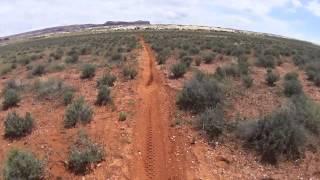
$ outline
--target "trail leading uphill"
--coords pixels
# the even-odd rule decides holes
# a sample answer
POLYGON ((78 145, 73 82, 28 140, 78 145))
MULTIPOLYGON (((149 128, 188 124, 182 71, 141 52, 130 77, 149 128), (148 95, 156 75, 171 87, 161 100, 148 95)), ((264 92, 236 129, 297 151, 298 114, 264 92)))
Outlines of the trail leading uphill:
POLYGON ((142 37, 140 41, 142 48, 140 63, 140 68, 137 91, 139 98, 135 119, 136 122, 134 130, 134 159, 131 163, 132 175, 132 179, 157 179, 161 180, 174 179, 186 179, 184 169, 184 164, 180 159, 181 155, 178 157, 176 154, 178 147, 179 140, 175 141, 171 141, 170 138, 171 133, 169 128, 172 112, 173 102, 164 84, 164 81, 160 73, 155 66, 155 58, 148 44, 147 45, 142 37))

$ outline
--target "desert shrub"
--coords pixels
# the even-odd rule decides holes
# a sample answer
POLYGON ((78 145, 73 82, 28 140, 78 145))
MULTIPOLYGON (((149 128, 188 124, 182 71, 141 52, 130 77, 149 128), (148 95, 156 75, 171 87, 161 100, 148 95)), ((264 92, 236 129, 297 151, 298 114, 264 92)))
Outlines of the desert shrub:
POLYGON ((7 74, 13 70, 11 69, 13 69, 11 65, 7 64, 6 64, 2 65, 2 66, 0 70, 0 75, 4 75, 7 74))
POLYGON ((50 66, 49 64, 48 71, 49 72, 59 72, 64 70, 65 69, 65 65, 63 64, 51 64, 50 66))
POLYGON ((122 56, 120 53, 116 53, 112 55, 111 58, 112 61, 117 61, 121 60, 122 56))
POLYGON ((80 57, 76 54, 74 55, 70 55, 65 58, 65 62, 69 64, 73 64, 78 62, 79 58, 80 57))
POLYGON ((68 105, 72 103, 72 101, 74 98, 74 92, 72 90, 68 90, 69 91, 65 91, 63 94, 63 101, 64 105, 68 105))
POLYGON ((77 174, 85 174, 91 168, 93 164, 101 162, 104 158, 105 156, 105 152, 102 146, 96 143, 92 142, 86 134, 82 132, 80 132, 76 140, 72 146, 69 153, 68 160, 68 166, 70 170, 77 174))
POLYGON ((189 48, 189 53, 193 55, 199 54, 200 51, 199 48, 191 48, 190 50, 189 48))
POLYGON ((68 106, 65 112, 64 122, 64 126, 67 128, 69 128, 73 127, 79 122, 83 123, 81 124, 86 124, 90 122, 92 120, 93 112, 91 108, 85 102, 83 98, 80 98, 74 101, 69 105, 68 106))
POLYGON ((5 136, 8 137, 13 138, 25 136, 27 134, 31 132, 34 125, 34 121, 30 113, 26 113, 25 117, 24 118, 19 116, 16 112, 9 112, 4 122, 5 130, 5 136))
POLYGON ((58 79, 50 79, 46 80, 36 80, 33 85, 33 89, 36 93, 39 99, 57 99, 61 98, 66 91, 68 91, 72 90, 72 88, 64 84, 63 81, 62 81, 58 79))
POLYGON ((6 81, 3 89, 2 92, 4 94, 7 92, 5 91, 12 89, 18 91, 16 92, 23 90, 24 88, 24 87, 21 83, 20 81, 20 83, 13 79, 9 79, 11 80, 6 81))
POLYGON ((320 128, 320 117, 319 106, 303 95, 299 95, 297 96, 293 96, 289 100, 287 104, 278 110, 270 114, 260 118, 260 119, 243 127, 239 132, 241 132, 246 140, 247 144, 261 154, 263 161, 274 164, 282 157, 289 159, 296 159, 301 157, 304 152, 305 143, 310 137, 310 133, 306 132, 308 131, 318 136, 320 128))
POLYGON ((92 78, 95 76, 96 67, 94 65, 90 64, 85 64, 82 69, 81 76, 79 76, 83 79, 92 78))
POLYGON ((283 85, 284 87, 284 94, 288 97, 292 96, 293 95, 297 95, 303 92, 302 86, 299 81, 298 76, 296 73, 287 73, 285 76, 285 80, 283 85))
POLYGON ((225 78, 226 76, 226 74, 223 68, 222 67, 218 67, 216 70, 216 73, 215 71, 214 75, 216 79, 221 80, 225 78))
POLYGON ((288 81, 291 80, 297 80, 299 76, 296 72, 291 72, 287 73, 284 77, 284 79, 288 81))
POLYGON ((196 58, 195 60, 195 64, 196 66, 200 66, 201 62, 202 62, 201 58, 196 58))
POLYGON ((183 63, 177 63, 179 64, 174 64, 171 68, 172 77, 174 78, 178 78, 183 77, 187 70, 187 66, 183 63))
POLYGON ((20 97, 17 91, 18 90, 13 89, 10 89, 6 90, 4 94, 3 109, 5 110, 11 107, 16 106, 17 106, 17 105, 20 101, 20 97))
POLYGON ((6 180, 11 180, 15 179, 20 180, 26 179, 31 180, 38 180, 43 178, 44 172, 44 163, 40 160, 37 159, 32 153, 25 151, 15 149, 10 151, 9 152, 9 153, 4 166, 3 174, 3 178, 6 180))
POLYGON ((224 74, 227 76, 236 77, 240 76, 239 70, 237 65, 235 64, 228 64, 230 65, 226 65, 222 67, 222 71, 224 71, 224 74))
POLYGON ((40 76, 44 74, 45 74, 46 70, 45 71, 45 66, 40 64, 40 65, 35 66, 35 68, 33 68, 32 73, 32 75, 36 76, 40 76))
POLYGON ((222 103, 224 94, 221 86, 215 79, 208 77, 203 77, 202 79, 198 78, 194 78, 186 83, 177 98, 177 104, 179 108, 185 110, 189 110, 193 112, 199 112, 203 111, 208 108, 215 108, 218 103, 222 103))
POLYGON ((188 56, 186 56, 182 58, 180 62, 180 64, 184 64, 188 67, 191 65, 193 60, 192 57, 188 56))
POLYGON ((253 78, 249 75, 245 75, 243 76, 242 77, 242 81, 244 85, 246 88, 250 88, 253 84, 253 78))
POLYGON ((96 105, 102 106, 100 105, 105 105, 111 102, 112 99, 110 93, 110 89, 106 86, 103 86, 99 87, 99 89, 97 97, 96 102, 95 101, 96 105))
POLYGON ((281 110, 283 111, 276 112, 270 115, 264 117, 258 121, 253 130, 249 135, 247 141, 251 147, 257 150, 262 156, 262 161, 270 163, 275 164, 280 156, 283 155, 291 159, 300 157, 302 152, 302 147, 304 146, 305 136, 302 127, 292 120, 293 118, 291 112, 285 110, 281 110))
POLYGON ((212 53, 208 54, 204 54, 203 59, 204 63, 208 64, 212 63, 213 59, 214 60, 216 56, 216 54, 212 53))
POLYGON ((55 52, 50 53, 50 55, 48 56, 55 58, 53 59, 58 60, 62 58, 64 54, 64 53, 63 49, 59 48, 57 48, 55 52))
POLYGON ((316 86, 320 87, 320 73, 317 73, 315 76, 313 81, 316 86))
POLYGON ((125 112, 120 112, 119 115, 119 121, 125 121, 127 118, 127 113, 125 112))
POLYGON ((267 72, 266 77, 265 79, 268 85, 271 86, 275 86, 275 81, 276 83, 279 79, 279 75, 271 70, 272 69, 268 69, 267 72))
POLYGON ((203 113, 200 114, 199 119, 199 128, 200 128, 206 132, 210 139, 215 138, 219 136, 223 133, 225 126, 225 124, 223 112, 222 108, 219 106, 217 106, 217 107, 213 109, 211 108, 206 109, 203 113))
POLYGON ((105 74, 104 74, 102 78, 101 76, 101 78, 97 80, 97 87, 104 86, 105 86, 105 85, 110 87, 114 86, 114 82, 117 80, 116 76, 109 73, 105 74))
POLYGON ((260 66, 267 68, 274 68, 276 63, 275 64, 275 60, 274 57, 270 55, 265 55, 267 56, 259 56, 257 59, 257 65, 260 66))
POLYGON ((244 75, 248 75, 249 71, 249 62, 248 64, 247 58, 243 57, 240 57, 238 61, 238 69, 240 74, 244 75))
POLYGON ((123 76, 127 79, 134 79, 136 77, 138 73, 136 69, 132 67, 126 66, 125 66, 122 71, 123 76))

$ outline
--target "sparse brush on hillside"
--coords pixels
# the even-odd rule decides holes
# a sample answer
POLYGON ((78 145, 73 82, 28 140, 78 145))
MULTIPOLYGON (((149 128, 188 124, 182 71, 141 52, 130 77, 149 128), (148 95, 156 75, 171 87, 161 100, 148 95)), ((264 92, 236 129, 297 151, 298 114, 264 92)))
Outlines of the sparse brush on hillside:
POLYGON ((136 69, 136 68, 131 67, 127 66, 125 66, 122 71, 123 76, 127 79, 135 79, 135 77, 136 77, 138 73, 136 69))
POLYGON ((104 74, 101 78, 97 80, 97 87, 105 86, 105 85, 110 87, 114 86, 114 84, 117 79, 118 78, 114 75, 109 73, 105 74, 104 74))
POLYGON ((68 166, 70 170, 77 174, 84 174, 88 172, 93 167, 92 165, 100 162, 104 160, 105 155, 105 151, 102 146, 90 140, 87 134, 86 134, 82 131, 80 131, 77 138, 74 143, 70 149, 68 160, 68 166))
POLYGON ((171 69, 172 77, 173 78, 177 78, 175 79, 183 77, 187 70, 187 65, 186 65, 183 63, 180 63, 172 65, 171 69))
POLYGON ((70 104, 65 111, 64 124, 65 128, 71 128, 73 127, 79 122, 83 124, 85 124, 89 123, 92 119, 93 115, 93 111, 91 107, 85 103, 84 98, 80 97, 82 98, 77 99, 70 104))
POLYGON ((12 107, 17 106, 17 105, 20 101, 21 100, 19 95, 17 91, 18 90, 12 89, 7 89, 4 93, 4 100, 2 104, 3 104, 3 109, 6 110, 12 107))
POLYGON ((223 111, 221 107, 218 104, 216 108, 209 108, 202 113, 200 115, 198 119, 198 128, 200 128, 206 132, 210 139, 216 138, 222 134, 225 128, 225 123, 223 111))
POLYGON ((39 180, 43 178, 44 176, 44 165, 43 161, 40 160, 35 157, 35 155, 27 151, 17 150, 18 149, 14 149, 10 151, 9 152, 7 159, 6 159, 3 171, 3 176, 4 180, 15 180, 13 179, 19 180, 27 179, 30 180, 39 180))
POLYGON ((262 161, 274 164, 276 164, 282 157, 288 159, 294 159, 301 158, 304 152, 306 143, 310 136, 318 136, 320 128, 320 110, 319 106, 307 98, 303 95, 293 96, 287 104, 279 110, 260 118, 256 121, 252 121, 240 127, 240 133, 247 143, 248 147, 253 148, 262 155, 262 161))
POLYGON ((32 71, 32 75, 36 76, 40 76, 46 73, 46 70, 44 65, 40 64, 36 66, 35 66, 32 71))
POLYGON ((80 75, 81 79, 84 79, 93 78, 95 75, 96 68, 95 65, 89 64, 85 64, 82 69, 81 76, 80 75))
POLYGON ((266 79, 265 79, 268 85, 271 86, 275 86, 275 82, 276 82, 278 81, 280 77, 279 76, 276 72, 272 71, 272 69, 268 69, 266 75, 266 79))
POLYGON ((11 138, 15 138, 24 136, 32 131, 32 129, 34 126, 34 121, 30 113, 26 113, 25 117, 24 118, 19 116, 16 112, 9 112, 4 122, 5 130, 5 136, 11 138))
POLYGON ((97 98, 95 103, 100 106, 105 105, 111 102, 112 101, 111 94, 110 96, 111 92, 110 89, 106 86, 102 86, 97 89, 99 89, 98 92, 97 98))
POLYGON ((33 85, 33 89, 36 93, 39 99, 50 99, 55 100, 53 99, 58 99, 62 98, 64 93, 67 91, 73 91, 73 89, 67 85, 62 82, 64 81, 57 79, 49 79, 47 80, 36 80, 33 85))
POLYGON ((217 104, 222 103, 223 103, 223 99, 224 95, 223 89, 219 83, 219 82, 214 79, 215 78, 205 76, 201 76, 202 78, 194 78, 186 83, 177 98, 177 104, 180 108, 184 110, 188 110, 194 112, 201 112, 208 108, 215 108, 217 104))
POLYGON ((283 85, 284 87, 284 94, 288 97, 292 96, 293 95, 298 95, 302 93, 303 93, 302 85, 301 84, 298 78, 298 74, 293 72, 294 73, 287 73, 285 76, 283 85))

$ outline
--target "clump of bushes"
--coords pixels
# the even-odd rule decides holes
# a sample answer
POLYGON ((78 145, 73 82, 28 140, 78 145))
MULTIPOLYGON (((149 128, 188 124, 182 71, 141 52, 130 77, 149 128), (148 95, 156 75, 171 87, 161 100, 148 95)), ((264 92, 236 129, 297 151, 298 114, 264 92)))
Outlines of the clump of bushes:
POLYGON ((40 160, 35 157, 32 153, 25 151, 14 149, 9 152, 7 159, 5 163, 3 173, 3 177, 5 180, 20 179, 33 179, 31 180, 38 179, 42 179, 44 175, 44 165, 43 161, 40 160))
POLYGON ((213 63, 211 62, 215 59, 216 55, 217 54, 211 53, 209 54, 205 54, 203 57, 203 59, 204 63, 208 64, 213 63))
POLYGON ((181 109, 185 110, 189 110, 193 112, 201 112, 208 108, 215 108, 217 104, 222 103, 224 94, 222 86, 215 79, 211 77, 203 76, 199 76, 199 75, 194 78, 186 83, 177 98, 177 104, 181 109))
POLYGON ((136 69, 128 66, 125 66, 122 71, 123 76, 127 79, 134 79, 137 75, 138 73, 136 69))
POLYGON ((43 99, 55 99, 63 97, 64 93, 68 91, 72 91, 72 88, 64 84, 63 81, 62 81, 58 79, 49 79, 47 80, 37 80, 34 82, 33 89, 37 94, 38 98, 43 99))
POLYGON ((86 134, 82 132, 80 132, 69 153, 68 162, 68 166, 70 170, 77 174, 84 174, 88 172, 92 166, 92 165, 100 162, 104 160, 105 154, 104 148, 100 145, 96 143, 92 142, 86 134))
POLYGON ((267 68, 274 68, 276 64, 275 59, 272 55, 262 55, 258 57, 257 60, 257 65, 260 66, 267 68))
POLYGON ((6 110, 12 107, 17 106, 17 105, 20 101, 21 100, 19 95, 17 91, 18 90, 12 89, 7 89, 4 93, 3 109, 6 110))
POLYGON ((219 136, 223 133, 225 126, 224 116, 222 108, 219 106, 215 107, 217 108, 210 108, 206 109, 203 113, 200 114, 199 119, 199 128, 200 128, 206 132, 210 139, 215 138, 219 136))
POLYGON ((257 151, 262 157, 262 161, 274 164, 278 162, 280 158, 295 159, 302 157, 306 143, 310 137, 315 135, 318 136, 320 128, 320 120, 319 105, 316 104, 303 95, 296 95, 298 96, 293 96, 285 106, 274 112, 248 124, 239 129, 245 139, 248 146, 249 147, 257 151))
POLYGON ((114 86, 114 82, 117 80, 116 76, 109 73, 104 75, 103 74, 103 78, 102 76, 101 78, 97 80, 97 87, 105 86, 109 86, 110 87, 114 86))
POLYGON ((190 67, 190 65, 191 65, 193 60, 192 57, 188 56, 186 56, 182 58, 180 64, 184 64, 185 66, 190 67))
POLYGON ((320 86, 320 63, 311 63, 307 65, 305 70, 309 80, 315 83, 316 86, 320 86))
POLYGON ((50 55, 48 56, 55 58, 53 59, 57 60, 61 59, 64 54, 64 53, 63 49, 59 48, 57 48, 55 52, 50 53, 50 55))
POLYGON ((10 112, 5 119, 4 123, 5 129, 5 136, 11 138, 15 138, 24 136, 32 131, 32 129, 34 126, 34 121, 30 113, 26 113, 25 117, 24 118, 19 116, 16 112, 10 112))
POLYGON ((279 79, 279 75, 270 69, 268 69, 267 72, 266 77, 265 79, 268 85, 271 86, 275 86, 275 81, 276 83, 279 79))
POLYGON ((35 66, 35 68, 33 68, 32 73, 32 75, 36 76, 40 76, 46 73, 45 66, 40 64, 40 65, 35 66))
POLYGON ((253 84, 253 78, 249 75, 245 75, 243 76, 242 77, 242 81, 244 85, 246 88, 250 88, 253 84))
POLYGON ((74 98, 74 92, 72 90, 68 90, 64 92, 63 97, 63 101, 64 105, 68 105, 71 104, 71 103, 74 98))
POLYGON ((95 76, 96 67, 94 65, 90 64, 85 64, 82 69, 81 76, 80 75, 81 79, 85 79, 92 78, 95 76))
POLYGON ((79 58, 80 57, 76 54, 68 56, 65 58, 65 62, 69 64, 73 64, 78 62, 79 58))
POLYGON ((177 63, 179 64, 174 64, 171 68, 172 77, 175 78, 179 78, 183 77, 187 70, 187 65, 183 63, 177 63))
POLYGON ((83 124, 87 124, 88 123, 92 120, 93 114, 93 112, 91 108, 85 103, 84 98, 80 98, 72 102, 67 108, 65 112, 64 122, 64 126, 67 128, 69 128, 73 127, 79 122, 83 124))
POLYGON ((111 93, 109 88, 106 86, 102 86, 100 87, 99 88, 99 89, 96 101, 95 103, 100 106, 105 105, 111 102, 112 100, 110 93, 111 93))
POLYGON ((298 78, 298 74, 293 72, 286 74, 284 80, 284 94, 288 97, 292 97, 290 96, 301 94, 303 92, 302 87, 298 78))

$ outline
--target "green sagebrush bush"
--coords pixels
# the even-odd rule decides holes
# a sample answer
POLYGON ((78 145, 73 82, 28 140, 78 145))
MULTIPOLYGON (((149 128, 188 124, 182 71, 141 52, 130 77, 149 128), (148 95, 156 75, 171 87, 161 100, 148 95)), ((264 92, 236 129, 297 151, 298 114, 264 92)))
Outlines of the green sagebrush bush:
POLYGON ((284 87, 284 94, 288 97, 292 96, 293 95, 297 95, 303 93, 303 92, 302 86, 298 78, 298 74, 296 73, 287 73, 285 76, 283 85, 284 87))
POLYGON ((73 127, 79 122, 83 124, 85 124, 89 123, 92 119, 93 115, 93 111, 90 107, 90 106, 86 104, 83 97, 79 98, 74 101, 69 105, 68 106, 65 112, 64 123, 65 128, 69 128, 73 127))
POLYGON ((89 171, 91 167, 90 165, 103 161, 103 160, 105 156, 105 152, 102 146, 96 143, 92 142, 86 134, 82 132, 80 132, 76 140, 72 146, 68 157, 68 166, 70 170, 77 174, 84 174, 89 171))
POLYGON ((114 86, 114 82, 118 79, 117 78, 116 76, 109 73, 105 74, 101 77, 101 78, 97 80, 97 87, 105 86, 109 86, 110 87, 114 86))
POLYGON ((274 164, 276 164, 280 158, 295 159, 302 157, 304 151, 305 143, 311 134, 318 136, 320 131, 320 110, 319 106, 303 95, 296 96, 292 96, 287 104, 279 110, 260 118, 256 121, 252 121, 242 126, 240 132, 246 140, 246 144, 251 148, 256 150, 261 155, 262 161, 274 164))
POLYGON ((112 100, 110 93, 111 93, 110 89, 106 86, 103 86, 99 87, 98 93, 95 104, 100 106, 105 105, 111 102, 112 100))
POLYGON ((44 165, 43 161, 39 160, 31 153, 27 151, 24 151, 15 149, 10 151, 4 165, 3 176, 4 180, 22 179, 35 180, 39 180, 43 178, 44 174, 44 165))
POLYGON ((206 109, 203 113, 200 114, 198 122, 199 123, 198 126, 200 128, 206 132, 210 139, 215 138, 219 136, 223 133, 225 126, 224 116, 222 108, 219 106, 215 107, 217 108, 210 108, 206 109))
POLYGON ((183 63, 180 63, 172 65, 171 69, 172 77, 175 78, 179 78, 183 77, 187 70, 187 65, 186 65, 183 63))
POLYGON ((19 95, 17 91, 18 90, 13 89, 9 88, 11 89, 7 89, 4 93, 3 109, 6 110, 12 107, 17 106, 17 105, 20 101, 21 100, 19 95))
POLYGON ((279 79, 279 75, 271 70, 272 69, 268 69, 266 75, 265 79, 266 81, 269 86, 275 86, 275 81, 276 83, 279 79))
POLYGON ((96 67, 94 65, 90 64, 85 64, 82 68, 81 77, 80 75, 81 79, 85 79, 92 78, 95 76, 96 67))
POLYGON ((210 77, 202 76, 197 76, 200 78, 194 78, 186 83, 183 88, 181 92, 179 93, 177 98, 177 102, 176 102, 180 109, 187 110, 194 112, 199 112, 203 111, 208 108, 215 108, 218 103, 222 103, 224 94, 223 89, 219 83, 214 78, 210 77))
POLYGON ((5 136, 11 138, 15 138, 24 136, 32 131, 32 130, 34 126, 34 120, 31 116, 31 114, 27 112, 24 118, 19 116, 16 112, 10 112, 5 119, 4 123, 5 131, 5 136))

